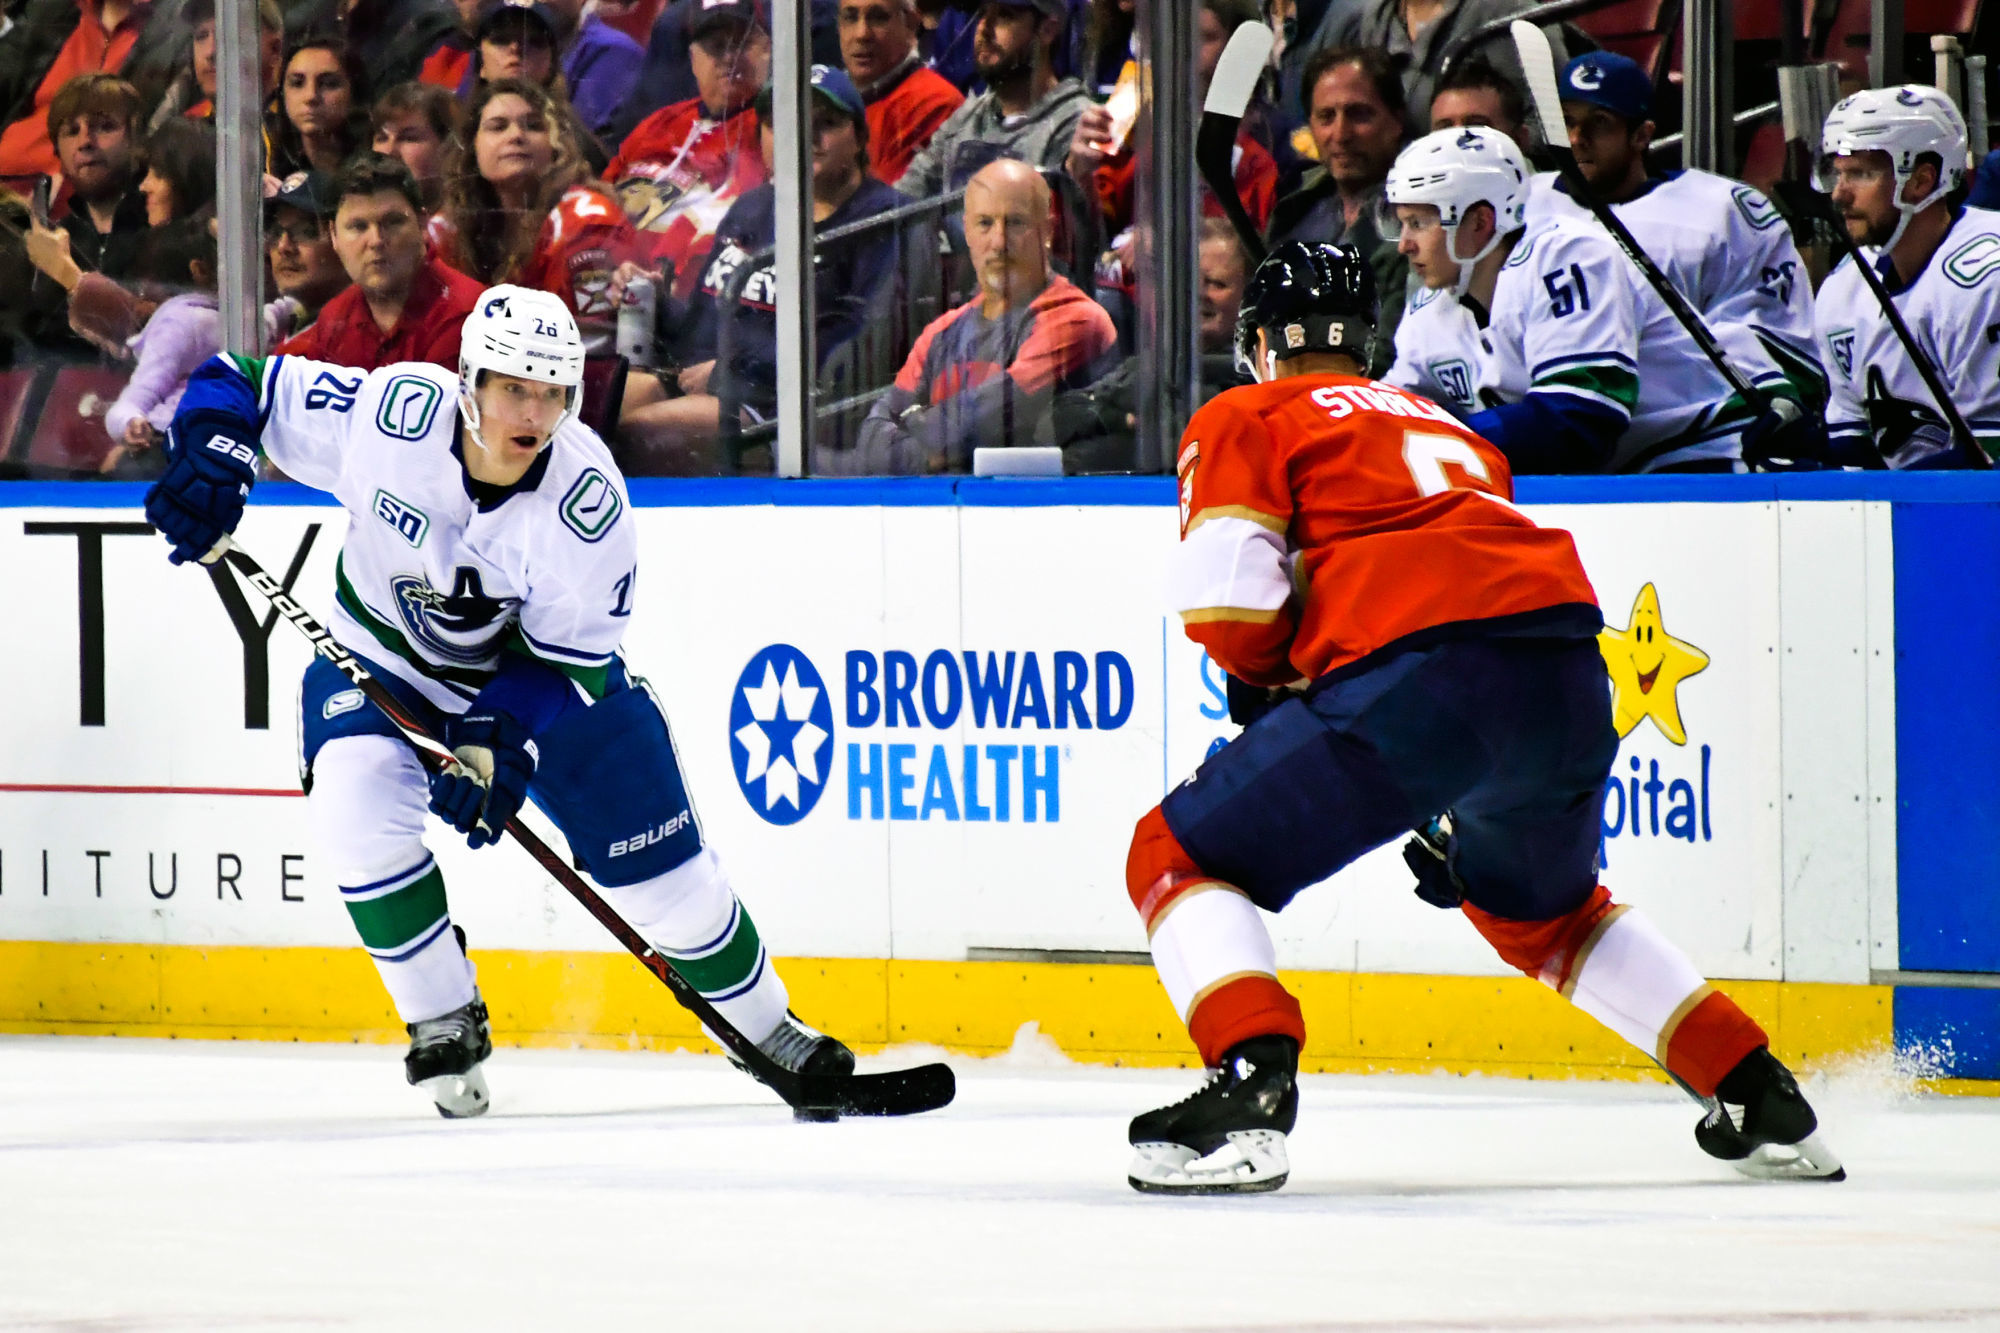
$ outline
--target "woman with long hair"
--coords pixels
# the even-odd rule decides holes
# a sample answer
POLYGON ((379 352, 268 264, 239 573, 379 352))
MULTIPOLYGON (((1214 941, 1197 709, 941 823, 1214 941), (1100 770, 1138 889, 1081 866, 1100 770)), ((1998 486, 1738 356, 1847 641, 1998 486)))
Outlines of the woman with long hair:
POLYGON ((289 49, 282 65, 278 98, 267 124, 269 155, 268 173, 281 181, 300 171, 316 170, 331 174, 356 150, 369 147, 372 133, 367 110, 368 78, 356 58, 339 35, 307 35, 289 49))
POLYGON ((617 199, 594 181, 562 107, 545 88, 524 80, 499 79, 480 85, 446 151, 444 203, 432 222, 431 237, 443 261, 487 284, 512 283, 548 291, 562 297, 586 328, 586 338, 607 332, 615 318, 619 293, 612 277, 622 262, 640 257, 638 239, 617 199))

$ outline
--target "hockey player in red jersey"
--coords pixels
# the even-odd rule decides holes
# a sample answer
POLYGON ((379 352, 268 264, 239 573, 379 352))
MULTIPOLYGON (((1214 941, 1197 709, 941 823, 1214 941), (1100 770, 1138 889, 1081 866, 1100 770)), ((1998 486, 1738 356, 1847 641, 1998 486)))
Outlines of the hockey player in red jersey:
POLYGON ((1190 420, 1178 458, 1182 532, 1167 586, 1187 631, 1231 677, 1232 712, 1247 729, 1138 822, 1126 873, 1162 981, 1211 1073, 1194 1096, 1132 1120, 1130 1183, 1145 1192, 1208 1193, 1275 1190, 1289 1173, 1285 1141, 1297 1118, 1296 1068, 1306 1033, 1300 1005, 1277 979, 1274 947, 1262 917, 1359 856, 1449 812, 1449 833, 1431 834, 1438 856, 1412 855, 1426 900, 1459 908, 1506 962, 1545 983, 1655 1058, 1710 1110, 1695 1131, 1699 1146, 1753 1174, 1839 1178, 1840 1165, 1816 1138, 1815 1116, 1755 1020, 1705 982, 1680 950, 1596 881, 1602 793, 1617 749, 1606 672, 1595 641, 1603 619, 1568 532, 1538 526, 1513 506, 1506 458, 1436 403, 1360 376, 1376 329, 1370 269, 1349 250, 1289 242, 1258 267, 1242 302, 1237 348, 1258 382, 1220 394, 1190 420))

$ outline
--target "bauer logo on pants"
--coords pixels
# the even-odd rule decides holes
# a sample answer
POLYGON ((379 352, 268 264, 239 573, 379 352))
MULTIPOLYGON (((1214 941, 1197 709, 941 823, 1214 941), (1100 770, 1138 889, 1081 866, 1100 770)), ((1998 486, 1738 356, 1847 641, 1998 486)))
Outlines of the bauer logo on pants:
POLYGON ((738 784, 752 809, 769 823, 784 825, 796 823, 814 808, 830 775, 834 739, 831 701, 819 673, 800 650, 788 644, 774 644, 756 653, 742 672, 732 696, 729 723, 732 761, 738 784))

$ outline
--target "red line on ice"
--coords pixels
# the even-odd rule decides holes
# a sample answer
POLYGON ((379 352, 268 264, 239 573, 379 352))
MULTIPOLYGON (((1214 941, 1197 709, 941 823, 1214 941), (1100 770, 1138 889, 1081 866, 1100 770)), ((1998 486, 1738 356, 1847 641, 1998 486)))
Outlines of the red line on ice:
POLYGON ((75 784, 24 784, 0 783, 0 792, 31 792, 77 794, 163 794, 262 797, 302 797, 304 792, 294 789, 229 788, 221 787, 81 785, 75 784))

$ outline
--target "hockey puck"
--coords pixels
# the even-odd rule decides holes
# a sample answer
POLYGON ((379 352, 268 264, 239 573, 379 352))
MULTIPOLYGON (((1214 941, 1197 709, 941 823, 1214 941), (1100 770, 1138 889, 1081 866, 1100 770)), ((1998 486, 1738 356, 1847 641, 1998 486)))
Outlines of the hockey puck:
POLYGON ((839 1121, 841 1112, 833 1108, 794 1107, 794 1122, 826 1123, 839 1121))

